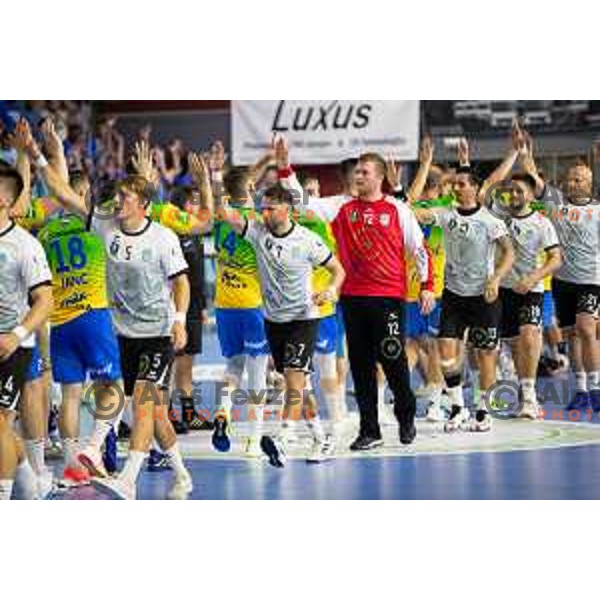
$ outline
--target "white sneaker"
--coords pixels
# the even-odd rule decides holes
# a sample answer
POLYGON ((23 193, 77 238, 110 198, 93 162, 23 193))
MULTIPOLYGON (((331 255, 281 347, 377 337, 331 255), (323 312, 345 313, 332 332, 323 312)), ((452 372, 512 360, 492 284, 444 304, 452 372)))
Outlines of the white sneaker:
POLYGON ((87 469, 91 477, 107 478, 108 474, 105 468, 99 451, 92 446, 89 446, 78 454, 77 458, 80 464, 87 469))
POLYGON ((316 464, 332 459, 333 449, 333 441, 331 436, 327 435, 324 440, 314 440, 312 446, 306 459, 306 462, 316 464))
POLYGON ((426 421, 434 423, 436 422, 440 422, 444 421, 446 417, 444 411, 438 403, 431 402, 427 408, 426 417, 425 415, 426 421))
POLYGON ((136 486, 118 477, 114 478, 98 479, 94 480, 96 487, 112 492, 119 500, 136 500, 136 486))
POLYGON ((248 436, 245 441, 244 451, 244 455, 246 458, 253 459, 258 458, 262 456, 262 452, 260 446, 260 439, 256 436, 248 436))
POLYGON ((167 497, 170 500, 187 500, 193 489, 193 482, 190 474, 186 470, 186 473, 176 477, 172 488, 167 497))
POLYGON ((447 432, 451 432, 458 431, 465 428, 468 428, 468 423, 470 416, 469 411, 465 406, 453 405, 449 416, 444 426, 444 430, 447 432))
POLYGON ((492 427, 492 419, 490 415, 485 409, 480 409, 476 411, 475 416, 471 419, 470 424, 470 430, 474 432, 487 432, 491 431, 492 427))
POLYGON ((539 416, 539 408, 538 404, 536 400, 525 400, 521 409, 518 415, 518 419, 523 419, 538 420, 539 416))

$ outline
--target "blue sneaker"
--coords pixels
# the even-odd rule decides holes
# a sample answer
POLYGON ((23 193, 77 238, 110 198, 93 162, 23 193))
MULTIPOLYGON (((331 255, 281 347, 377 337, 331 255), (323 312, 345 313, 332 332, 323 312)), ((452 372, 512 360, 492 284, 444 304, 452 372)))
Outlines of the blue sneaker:
POLYGON ((214 422, 214 428, 212 438, 212 444, 215 450, 222 453, 229 452, 231 447, 230 432, 229 418, 222 416, 218 416, 214 422))
POLYGON ((590 407, 590 394, 586 391, 577 391, 569 403, 566 408, 567 411, 575 410, 582 411, 587 411, 590 407))
POLYGON ((117 470, 117 443, 118 439, 113 427, 112 426, 105 440, 105 446, 103 456, 104 467, 109 474, 114 474, 117 470))
POLYGON ((171 470, 171 466, 168 459, 167 455, 151 448, 147 462, 147 470, 151 472, 159 472, 171 470))
POLYGON ((600 412, 600 390, 596 389, 589 391, 589 395, 592 409, 595 413, 600 412))

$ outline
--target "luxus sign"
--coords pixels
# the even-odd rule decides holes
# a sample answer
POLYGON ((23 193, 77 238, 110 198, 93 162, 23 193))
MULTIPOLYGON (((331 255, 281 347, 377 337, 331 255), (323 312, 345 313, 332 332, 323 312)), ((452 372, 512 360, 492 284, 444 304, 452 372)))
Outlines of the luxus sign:
POLYGON ((233 162, 239 165, 251 164, 257 161, 269 146, 273 133, 280 133, 288 139, 293 164, 324 164, 335 163, 371 150, 402 161, 416 160, 418 155, 419 133, 419 101, 339 100, 305 100, 301 101, 285 100, 271 101, 239 100, 231 103, 233 162))

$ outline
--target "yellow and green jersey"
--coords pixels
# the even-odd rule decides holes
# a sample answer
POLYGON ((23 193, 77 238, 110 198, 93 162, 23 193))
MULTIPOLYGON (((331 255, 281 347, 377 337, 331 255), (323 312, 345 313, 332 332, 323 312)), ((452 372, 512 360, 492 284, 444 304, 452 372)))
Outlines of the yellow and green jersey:
MULTIPOLYGON (((444 286, 445 254, 444 237, 442 228, 436 225, 426 225, 422 224, 421 227, 429 250, 431 254, 434 273, 434 293, 436 298, 440 298, 442 294, 444 286)), ((407 271, 407 289, 406 302, 416 302, 419 298, 421 287, 419 276, 412 256, 406 255, 407 271)), ((419 201, 412 204, 413 208, 429 209, 442 207, 444 208, 453 206, 454 198, 450 196, 443 196, 435 199, 419 201)))
MULTIPOLYGON (((336 245, 334 236, 330 226, 327 222, 314 216, 309 217, 305 216, 298 216, 297 220, 298 224, 308 229, 319 236, 330 251, 334 254, 336 253, 336 245)), ((324 267, 317 267, 313 272, 313 278, 312 283, 314 292, 321 292, 329 287, 331 280, 331 273, 324 267)), ((335 303, 328 302, 319 307, 320 318, 324 318, 333 315, 336 311, 335 303)))
MULTIPOLYGON (((255 250, 247 240, 236 234, 234 230, 226 223, 217 219, 214 226, 214 242, 217 255, 216 289, 215 302, 216 308, 249 309, 254 309, 262 306, 262 297, 255 250)), ((257 218, 255 208, 236 208, 242 218, 257 218)))
POLYGON ((90 310, 107 308, 109 306, 107 294, 106 277, 106 255, 103 239, 95 233, 88 231, 84 219, 76 215, 65 214, 50 218, 39 232, 38 239, 44 248, 52 274, 53 294, 53 309, 50 319, 52 325, 59 325, 69 322, 90 310))

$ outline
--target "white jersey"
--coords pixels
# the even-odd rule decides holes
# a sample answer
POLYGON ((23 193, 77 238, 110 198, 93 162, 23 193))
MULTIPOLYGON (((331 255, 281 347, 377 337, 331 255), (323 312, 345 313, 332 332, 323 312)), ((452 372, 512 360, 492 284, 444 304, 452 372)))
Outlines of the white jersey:
MULTIPOLYGON (((41 285, 51 285, 52 277, 43 248, 36 238, 11 221, 8 226, 0 233, 0 333, 9 333, 20 324, 29 310, 29 294, 32 290, 41 285)), ((21 347, 32 348, 35 342, 33 334, 21 343, 21 347)))
POLYGON ((445 288, 456 294, 467 297, 482 295, 487 281, 494 271, 496 240, 508 235, 504 222, 490 214, 487 208, 480 206, 473 209, 464 210, 457 207, 447 211, 435 213, 436 224, 444 230, 445 259, 445 288))
POLYGON ((318 235, 293 222, 288 233, 281 236, 275 235, 263 224, 253 219, 247 221, 243 235, 255 248, 264 304, 265 315, 267 319, 276 322, 286 322, 319 318, 319 308, 312 303, 312 279, 313 269, 328 262, 333 255, 318 235))
POLYGON ((563 264, 554 275, 557 279, 578 284, 587 284, 600 286, 600 205, 590 201, 590 203, 583 205, 568 203, 561 206, 550 203, 547 204, 547 212, 556 230, 563 252, 563 264))
MULTIPOLYGON (((501 283, 502 287, 513 288, 517 282, 526 275, 543 266, 546 260, 546 251, 559 246, 557 234, 550 220, 538 212, 532 212, 524 216, 511 218, 507 222, 507 228, 512 241, 515 255, 513 266, 510 273, 501 283)), ((541 280, 532 288, 531 292, 544 293, 544 284, 541 280)))
POLYGON ((165 337, 170 335, 174 316, 174 308, 171 299, 171 291, 170 280, 187 271, 188 267, 183 255, 178 238, 171 230, 148 219, 142 228, 136 232, 124 232, 116 220, 93 217, 91 226, 103 238, 107 252, 107 286, 115 326, 118 333, 123 336, 133 338, 165 337))

